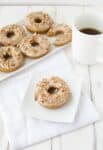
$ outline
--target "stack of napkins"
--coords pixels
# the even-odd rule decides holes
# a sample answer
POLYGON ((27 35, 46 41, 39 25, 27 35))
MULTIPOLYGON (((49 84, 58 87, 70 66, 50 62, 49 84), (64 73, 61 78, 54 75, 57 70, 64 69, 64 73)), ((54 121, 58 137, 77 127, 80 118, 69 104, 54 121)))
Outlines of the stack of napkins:
MULTIPOLYGON (((82 83, 78 82, 77 80, 81 81, 81 79, 79 79, 75 78, 77 84, 75 90, 73 87, 73 71, 72 71, 69 63, 63 51, 48 58, 30 69, 27 70, 23 73, 22 74, 0 83, 0 108, 4 121, 5 125, 5 129, 7 134, 10 145, 13 150, 23 148, 28 146, 39 142, 55 136, 68 132, 87 125, 92 123, 98 120, 99 118, 98 114, 95 109, 91 101, 88 96, 85 92, 85 88, 82 83), (58 113, 62 113, 61 112, 56 112, 57 122, 55 118, 55 120, 47 121, 48 120, 48 116, 44 119, 45 115, 41 116, 40 115, 38 116, 42 118, 41 119, 36 116, 35 116, 29 111, 30 109, 30 104, 27 108, 26 98, 25 100, 25 94, 29 93, 29 89, 31 83, 30 80, 35 82, 35 78, 37 75, 37 71, 35 74, 34 71, 35 70, 39 69, 42 73, 44 69, 49 75, 49 73, 53 73, 52 71, 54 70, 55 73, 59 73, 63 78, 65 76, 66 80, 68 80, 68 85, 69 83, 69 74, 71 78, 70 88, 74 89, 73 92, 74 93, 78 95, 73 97, 73 102, 74 102, 70 111, 66 113, 65 120, 62 120, 58 119, 58 113), (65 65, 68 68, 68 69, 65 69, 65 65), (71 113, 72 111, 73 109, 73 114, 71 113), (66 70, 67 70, 67 74, 66 75, 66 70), (76 89, 79 87, 79 90, 76 89), (81 87, 82 85, 82 89, 81 91, 81 87), (32 80, 31 79, 32 76, 32 80)), ((53 117, 50 110, 51 117, 53 120, 53 117)), ((44 108, 43 110, 44 114, 46 114, 44 108)), ((54 111, 53 114, 54 116, 54 111)))

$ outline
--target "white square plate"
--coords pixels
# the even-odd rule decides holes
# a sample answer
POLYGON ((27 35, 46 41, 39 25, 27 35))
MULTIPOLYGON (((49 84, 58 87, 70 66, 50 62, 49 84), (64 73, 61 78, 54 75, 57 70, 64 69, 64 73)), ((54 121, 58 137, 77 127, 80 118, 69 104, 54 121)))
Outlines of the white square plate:
POLYGON ((68 68, 65 66, 61 66, 61 68, 55 68, 47 70, 41 70, 43 71, 37 70, 35 70, 34 73, 33 77, 30 83, 25 96, 24 99, 21 109, 22 111, 25 115, 33 117, 37 119, 45 120, 49 121, 58 122, 70 123, 74 121, 76 114, 80 98, 81 88, 82 83, 80 78, 69 73, 68 68), (37 101, 34 100, 35 95, 35 91, 36 85, 38 82, 44 78, 47 78, 52 76, 58 76, 65 80, 69 86, 71 90, 72 95, 71 98, 70 102, 69 102, 62 107, 57 109, 48 109, 39 105, 37 101))

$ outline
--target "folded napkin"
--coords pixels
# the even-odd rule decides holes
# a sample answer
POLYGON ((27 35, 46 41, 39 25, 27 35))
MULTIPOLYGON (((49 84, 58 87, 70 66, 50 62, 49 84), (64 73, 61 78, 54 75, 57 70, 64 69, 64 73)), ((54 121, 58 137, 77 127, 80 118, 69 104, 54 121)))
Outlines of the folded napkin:
POLYGON ((4 126, 1 113, 0 114, 0 150, 7 150, 8 145, 8 141, 4 128, 4 126))
MULTIPOLYGON (((83 89, 80 101, 79 108, 77 113, 75 122, 70 124, 68 122, 67 124, 63 123, 56 123, 45 121, 38 120, 33 118, 29 118, 23 115, 20 111, 20 107, 22 103, 24 95, 31 77, 32 75, 33 70, 34 66, 32 68, 27 70, 20 75, 20 73, 18 76, 14 77, 11 79, 4 81, 0 84, 0 109, 4 120, 5 126, 5 128, 11 148, 12 149, 14 150, 23 148, 47 139, 76 129, 94 122, 98 119, 98 114, 95 109, 93 105, 85 92, 85 87, 83 87, 83 89)), ((48 68, 48 72, 52 67, 59 67, 65 65, 67 65, 70 70, 70 74, 71 72, 71 67, 67 60, 65 55, 63 51, 52 56, 38 64, 37 64, 35 68, 46 69, 48 68)))

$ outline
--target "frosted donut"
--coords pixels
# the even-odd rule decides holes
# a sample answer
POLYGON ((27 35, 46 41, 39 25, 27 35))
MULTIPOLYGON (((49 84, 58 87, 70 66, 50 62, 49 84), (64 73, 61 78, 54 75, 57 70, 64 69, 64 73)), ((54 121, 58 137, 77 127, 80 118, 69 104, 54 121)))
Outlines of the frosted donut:
POLYGON ((13 46, 8 46, 4 47, 1 47, 0 50, 0 71, 5 72, 11 72, 16 70, 21 67, 24 61, 24 59, 23 55, 19 50, 19 49, 13 46))
POLYGON ((61 107, 65 104, 70 100, 70 90, 68 86, 65 81, 58 77, 54 77, 56 76, 49 78, 48 79, 44 79, 37 84, 36 87, 35 97, 34 99, 41 105, 47 108, 48 108, 52 109, 61 107))
POLYGON ((53 22, 49 15, 43 12, 33 12, 31 13, 27 16, 25 21, 27 29, 32 32, 40 33, 44 33, 44 32, 48 31, 48 30, 51 26, 51 25, 53 22))
POLYGON ((0 44, 6 46, 10 45, 14 46, 18 44, 21 40, 25 34, 24 30, 23 29, 20 25, 12 24, 13 25, 8 25, 0 29, 0 44))
POLYGON ((68 43, 72 40, 72 32, 71 28, 67 25, 61 24, 56 24, 55 26, 55 23, 52 27, 52 29, 51 27, 47 34, 49 36, 55 36, 56 38, 54 42, 54 45, 59 46, 61 46, 68 43))
POLYGON ((35 34, 31 35, 28 36, 23 38, 19 45, 19 47, 24 55, 25 55, 31 58, 38 58, 45 55, 49 52, 49 47, 50 45, 47 37, 43 35, 35 34))

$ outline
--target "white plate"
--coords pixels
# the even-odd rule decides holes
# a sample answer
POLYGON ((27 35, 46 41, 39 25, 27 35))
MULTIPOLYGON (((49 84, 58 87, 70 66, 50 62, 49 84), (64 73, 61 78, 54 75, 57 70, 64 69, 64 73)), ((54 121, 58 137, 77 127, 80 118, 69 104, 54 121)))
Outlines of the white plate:
POLYGON ((81 83, 82 83, 80 78, 69 73, 68 68, 65 66, 61 66, 61 68, 55 68, 51 69, 51 67, 49 70, 45 70, 39 71, 41 70, 35 70, 33 77, 30 83, 25 96, 24 99, 23 103, 21 107, 22 112, 26 115, 29 116, 33 117, 37 119, 52 121, 57 122, 61 122, 70 123, 74 121, 78 106, 80 98, 81 87, 81 83), (69 102, 65 105, 62 107, 58 109, 48 109, 43 107, 39 105, 37 101, 34 100, 35 94, 35 89, 37 82, 44 78, 48 77, 52 77, 50 76, 58 76, 65 80, 69 86, 71 90, 72 94, 70 102, 69 102))
MULTIPOLYGON (((44 56, 37 59, 35 59, 25 58, 25 62, 23 66, 20 66, 22 67, 16 70, 17 71, 7 73, 1 72, 0 73, 0 81, 2 81, 8 78, 13 76, 22 71, 25 69, 29 68, 29 67, 34 65, 42 60, 43 60, 55 53, 58 52, 63 49, 70 45, 70 43, 67 44, 63 46, 57 47, 52 44, 50 49, 50 52, 44 56)), ((22 25, 25 31, 28 35, 31 34, 30 32, 26 30, 24 20, 20 20, 22 21, 17 22, 17 24, 22 25)), ((54 39, 55 38, 48 38, 48 40, 52 43, 53 43, 54 39)))
POLYGON ((23 66, 17 70, 13 72, 7 73, 0 72, 0 81, 2 81, 17 74, 18 73, 30 67, 31 66, 36 65, 34 64, 38 63, 43 60, 57 52, 58 52, 63 49, 67 47, 67 45, 60 47, 58 47, 53 49, 46 55, 38 59, 32 59, 26 58, 25 62, 23 66))

